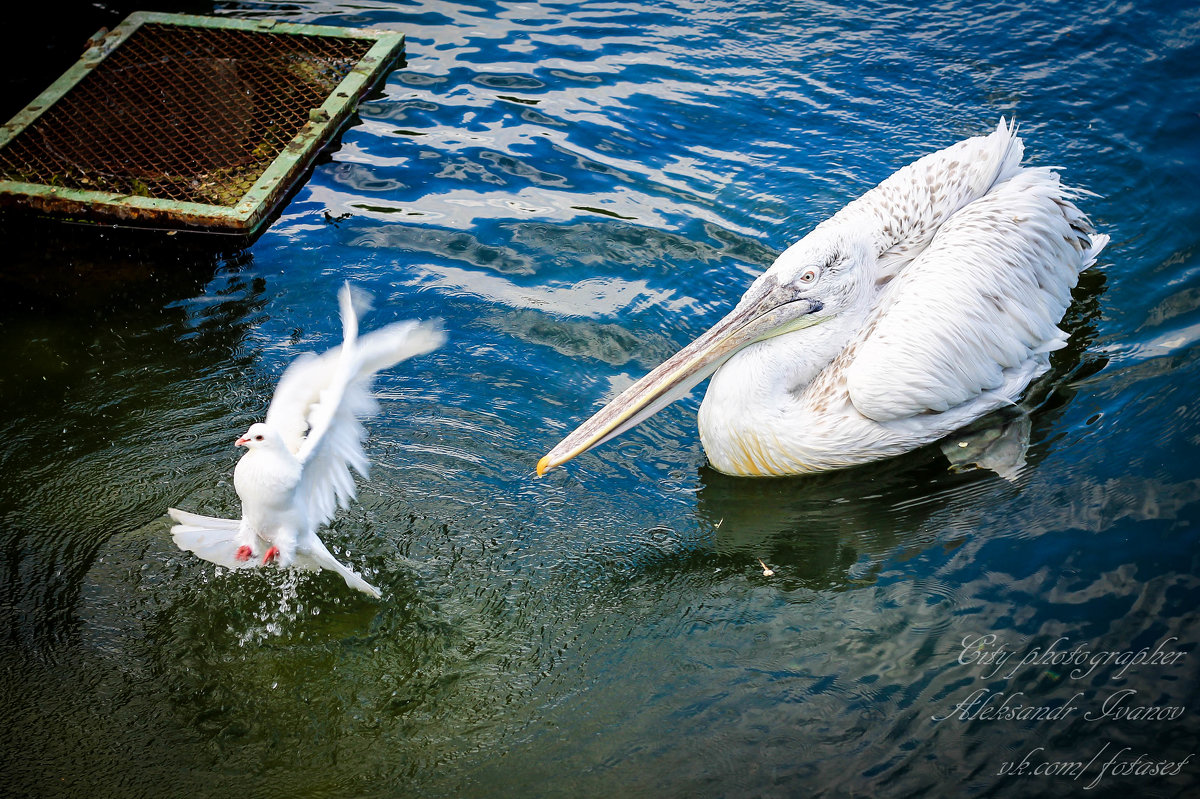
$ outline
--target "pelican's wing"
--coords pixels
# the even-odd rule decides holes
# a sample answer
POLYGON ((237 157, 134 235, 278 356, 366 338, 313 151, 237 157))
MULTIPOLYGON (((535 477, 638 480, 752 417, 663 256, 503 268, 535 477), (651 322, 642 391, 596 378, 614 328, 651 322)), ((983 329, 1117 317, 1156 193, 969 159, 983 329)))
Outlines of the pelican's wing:
POLYGON ((1006 370, 1044 368, 1048 353, 1065 345, 1066 336, 1057 326, 1070 301, 1079 271, 1091 264, 1108 237, 1093 234, 1087 219, 1070 201, 1073 194, 1061 186, 1057 175, 1048 169, 1023 169, 947 220, 927 248, 888 288, 873 319, 859 337, 846 370, 847 387, 854 406, 867 417, 882 422, 947 410, 1003 385, 1006 370))
POLYGON ((377 413, 377 404, 370 391, 375 373, 403 360, 436 349, 445 339, 438 324, 408 321, 395 323, 359 337, 356 305, 347 286, 339 294, 345 339, 341 346, 321 356, 320 361, 330 361, 320 369, 321 384, 316 401, 309 407, 306 419, 307 433, 295 455, 303 467, 299 494, 307 503, 308 517, 313 526, 330 520, 338 505, 347 506, 355 491, 351 468, 366 478, 369 464, 361 446, 365 431, 360 421, 377 413))

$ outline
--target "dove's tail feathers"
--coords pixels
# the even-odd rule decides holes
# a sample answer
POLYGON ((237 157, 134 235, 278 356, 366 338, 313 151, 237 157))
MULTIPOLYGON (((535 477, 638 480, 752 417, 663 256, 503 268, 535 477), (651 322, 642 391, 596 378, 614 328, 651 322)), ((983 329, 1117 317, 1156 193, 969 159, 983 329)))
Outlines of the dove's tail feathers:
POLYGON ((235 558, 238 547, 236 540, 241 521, 228 519, 209 517, 169 508, 168 513, 177 523, 171 530, 174 541, 181 550, 190 551, 205 560, 230 569, 246 568, 256 565, 256 560, 239 561, 235 558))
POLYGON ((312 536, 307 546, 296 554, 296 565, 316 570, 323 569, 332 571, 340 575, 345 581, 348 586, 372 597, 378 599, 382 597, 379 589, 369 584, 357 573, 337 560, 328 550, 320 540, 312 536))

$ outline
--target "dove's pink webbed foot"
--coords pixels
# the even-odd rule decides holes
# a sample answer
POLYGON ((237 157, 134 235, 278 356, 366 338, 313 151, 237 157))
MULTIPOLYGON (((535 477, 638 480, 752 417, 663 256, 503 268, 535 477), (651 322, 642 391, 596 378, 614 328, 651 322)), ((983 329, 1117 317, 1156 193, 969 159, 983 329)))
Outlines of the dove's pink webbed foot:
POLYGON ((239 561, 244 561, 249 560, 252 555, 251 547, 244 545, 238 548, 235 554, 235 558, 239 561))
POLYGON ((265 553, 262 563, 265 565, 269 562, 277 557, 280 553, 279 547, 272 546, 265 553))

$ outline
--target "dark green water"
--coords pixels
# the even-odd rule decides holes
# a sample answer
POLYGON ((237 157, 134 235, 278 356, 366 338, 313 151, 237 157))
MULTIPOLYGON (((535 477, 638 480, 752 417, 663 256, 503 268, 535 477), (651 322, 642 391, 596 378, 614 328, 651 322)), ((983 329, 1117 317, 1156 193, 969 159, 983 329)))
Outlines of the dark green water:
POLYGON ((464 3, 320 2, 220 4, 216 12, 405 31, 408 65, 393 74, 271 227, 251 247, 5 223, 0 365, 0 713, 4 719, 0 783, 11 796, 1005 796, 1194 796, 1200 782, 1198 498, 1200 275, 1200 14, 1183 3, 947 3, 464 3), (1058 166, 1111 244, 1081 282, 1051 374, 1030 391, 1032 450, 1016 480, 951 468, 937 446, 871 467, 802 480, 737 480, 709 470, 694 427, 699 392, 634 431, 538 480, 535 461, 605 399, 715 322, 780 250, 839 207, 917 156, 992 128, 1002 114, 1019 118, 1030 163, 1058 166), (371 479, 323 537, 385 592, 379 603, 351 593, 334 575, 224 574, 172 546, 166 506, 235 516, 233 439, 262 414, 280 372, 297 353, 337 343, 334 292, 348 278, 376 294, 371 326, 406 317, 443 318, 451 341, 442 349, 381 376, 382 415, 370 424, 371 479), (1022 719, 1015 705, 1062 710, 1062 718, 1022 719))

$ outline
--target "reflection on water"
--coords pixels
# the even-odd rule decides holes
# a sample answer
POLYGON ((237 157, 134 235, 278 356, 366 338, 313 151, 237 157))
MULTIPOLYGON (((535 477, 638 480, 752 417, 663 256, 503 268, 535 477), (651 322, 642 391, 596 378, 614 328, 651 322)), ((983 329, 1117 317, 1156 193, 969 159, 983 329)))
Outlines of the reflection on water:
POLYGON ((303 2, 222 6, 219 13, 403 30, 409 64, 392 75, 268 231, 252 244, 3 224, 0 450, 0 707, 8 724, 0 778, 14 795, 697 796, 1188 796, 1198 783, 1195 760, 1172 775, 1007 776, 1022 762, 1106 760, 1123 747, 1158 763, 1200 752, 1192 710, 1155 720, 1107 717, 1101 710, 1122 690, 1132 705, 1192 708, 1197 681, 1196 414, 1197 200, 1193 189, 1200 104, 1190 71, 1199 41, 1188 13, 1169 4, 1075 8, 1067 23, 1057 7, 778 4, 303 2), (699 393, 541 480, 532 476, 537 457, 608 398, 720 318, 774 255, 812 225, 917 155, 991 128, 1001 114, 1018 116, 1034 163, 1060 165, 1068 183, 1101 193, 1083 203, 1114 243, 1082 279, 1064 326, 1072 338, 1018 408, 985 421, 1028 423, 1025 464, 1005 478, 930 446, 898 459, 813 478, 731 479, 707 467, 694 425, 699 393), (351 594, 330 574, 225 573, 173 547, 164 508, 177 504, 222 517, 236 513, 233 438, 261 415, 280 372, 300 351, 325 349, 340 336, 332 297, 347 278, 376 295, 375 325, 409 317, 444 319, 448 345, 380 376, 381 415, 367 426, 372 475, 324 538, 385 592, 381 603, 351 594), (1125 670, 1111 662, 1082 675, 1032 656, 1074 647, 1117 653, 1160 646, 1183 657, 1125 670), (976 717, 962 710, 980 689, 1004 701, 1080 711, 1052 722, 976 717))

